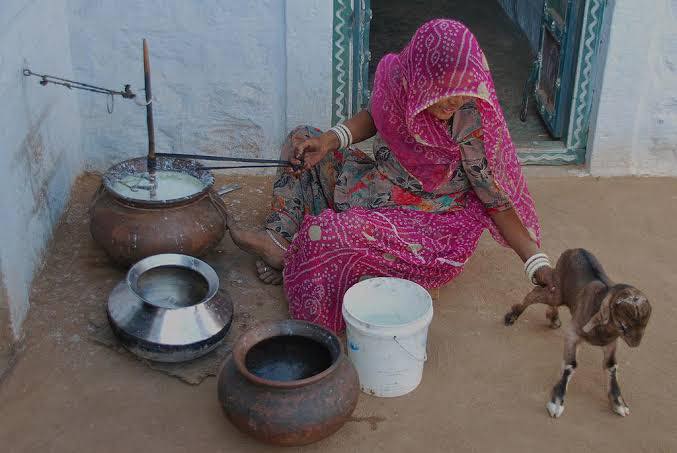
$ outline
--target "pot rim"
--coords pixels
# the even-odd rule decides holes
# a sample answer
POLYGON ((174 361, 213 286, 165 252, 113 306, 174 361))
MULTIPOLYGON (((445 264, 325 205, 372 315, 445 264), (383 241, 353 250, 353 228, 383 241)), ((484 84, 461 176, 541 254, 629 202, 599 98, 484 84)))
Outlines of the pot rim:
POLYGON ((144 202, 139 201, 135 201, 131 199, 126 199, 117 195, 106 188, 104 183, 104 189, 111 196, 112 202, 127 209, 142 211, 162 210, 166 211, 174 209, 179 209, 194 204, 215 193, 213 187, 206 191, 184 199, 180 199, 176 201, 167 202, 159 204, 144 204, 144 202))
POLYGON ((159 254, 152 255, 139 261, 132 266, 127 273, 125 279, 127 285, 130 291, 146 305, 151 307, 155 310, 164 310, 176 312, 182 310, 187 311, 214 300, 220 286, 219 278, 215 270, 205 262, 197 258, 187 255, 172 253, 159 254), (190 270, 196 272, 204 278, 208 285, 207 294, 197 303, 184 307, 170 308, 157 305, 156 303, 144 297, 140 292, 137 285, 139 278, 146 272, 161 267, 176 267, 190 270))
POLYGON ((267 321, 256 324, 238 338, 233 347, 232 356, 237 369, 246 379, 258 385, 282 389, 291 389, 309 385, 318 382, 334 372, 339 366, 345 355, 344 345, 336 334, 320 325, 306 321, 289 319, 280 321, 267 321), (338 346, 338 352, 331 365, 326 369, 319 373, 304 379, 289 381, 272 380, 259 377, 248 370, 245 363, 247 354, 253 347, 263 341, 275 337, 293 335, 303 336, 322 343, 322 339, 319 335, 324 335, 326 340, 324 344, 333 352, 328 343, 333 343, 338 346), (314 332, 318 335, 310 335, 314 332))
POLYGON ((147 157, 139 157, 126 160, 118 163, 110 167, 103 176, 103 185, 113 198, 129 205, 143 207, 167 207, 182 204, 196 199, 205 195, 212 189, 215 180, 213 175, 210 170, 205 169, 200 162, 184 158, 174 158, 158 156, 156 159, 158 170, 164 170, 184 172, 200 180, 204 185, 203 189, 193 194, 183 197, 164 200, 144 200, 125 196, 118 193, 113 189, 114 182, 122 175, 137 172, 142 172, 147 170, 147 157))

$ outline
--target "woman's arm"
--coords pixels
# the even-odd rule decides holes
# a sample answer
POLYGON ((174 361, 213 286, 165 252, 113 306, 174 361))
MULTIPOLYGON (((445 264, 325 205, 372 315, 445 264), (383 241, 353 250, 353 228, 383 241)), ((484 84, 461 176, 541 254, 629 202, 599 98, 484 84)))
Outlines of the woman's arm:
MULTIPOLYGON (((333 132, 327 131, 317 137, 310 138, 297 146, 294 153, 294 157, 290 161, 295 165, 301 165, 301 157, 303 160, 304 169, 308 170, 321 161, 328 152, 337 150, 340 145, 337 135, 333 132)), ((354 142, 357 143, 372 137, 377 133, 373 119, 367 110, 362 110, 354 116, 343 123, 350 130, 354 142)))
POLYGON ((364 109, 343 123, 350 129, 353 136, 354 143, 358 143, 374 136, 377 132, 375 124, 371 115, 368 110, 364 109))
POLYGON ((502 236, 508 244, 524 262, 539 251, 537 243, 532 239, 523 225, 514 209, 514 208, 501 211, 488 213, 498 228, 502 236))
MULTIPOLYGON (((540 251, 538 245, 531 237, 522 223, 514 209, 513 208, 498 212, 490 212, 490 216, 496 225, 499 231, 507 243, 517 253, 524 263, 531 257, 540 251)), ((536 281, 542 286, 550 288, 554 291, 554 281, 552 268, 548 267, 541 267, 535 274, 536 281)))
MULTIPOLYGON (((493 220, 502 236, 508 244, 524 262, 539 252, 538 243, 531 236, 523 225, 510 200, 500 189, 495 181, 484 150, 483 135, 481 120, 479 113, 473 102, 465 105, 455 113, 452 124, 452 136, 461 148, 461 160, 469 181, 478 197, 483 204, 488 214, 493 220)), ((552 268, 544 267, 538 270, 535 275, 536 281, 543 286, 553 287, 552 268)))

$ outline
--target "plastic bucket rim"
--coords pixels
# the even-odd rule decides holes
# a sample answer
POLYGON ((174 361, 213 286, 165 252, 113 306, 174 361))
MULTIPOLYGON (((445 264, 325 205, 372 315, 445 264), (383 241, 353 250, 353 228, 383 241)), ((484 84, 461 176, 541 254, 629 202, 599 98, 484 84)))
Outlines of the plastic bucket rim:
POLYGON ((426 289, 415 282, 409 280, 393 277, 375 277, 373 278, 359 282, 350 287, 343 296, 342 314, 346 323, 347 327, 352 327, 369 336, 392 336, 393 333, 398 333, 402 336, 409 333, 413 333, 428 327, 432 321, 434 308, 432 298, 426 289), (419 288, 425 296, 425 299, 428 303, 428 308, 423 315, 409 322, 400 324, 385 324, 371 323, 361 319, 349 311, 345 302, 346 296, 350 293, 353 288, 370 280, 376 279, 398 280, 405 282, 419 288))

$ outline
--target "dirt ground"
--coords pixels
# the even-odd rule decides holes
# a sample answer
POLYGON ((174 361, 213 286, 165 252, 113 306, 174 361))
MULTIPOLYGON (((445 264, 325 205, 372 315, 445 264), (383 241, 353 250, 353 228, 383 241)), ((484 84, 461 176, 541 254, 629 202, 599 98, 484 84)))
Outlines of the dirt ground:
MULTIPOLYGON (((675 270, 677 251, 677 181, 673 179, 598 179, 571 177, 529 178, 544 226, 546 250, 553 256, 570 247, 585 247, 596 253, 614 279, 633 283, 645 291, 655 310, 641 347, 631 350, 622 344, 619 353, 621 387, 633 413, 624 419, 612 413, 607 404, 601 350, 587 346, 579 352, 579 368, 569 388, 566 410, 561 420, 548 418, 544 404, 560 370, 563 330, 552 331, 546 326, 543 307, 530 308, 513 328, 502 325, 502 315, 529 290, 517 258, 485 237, 463 274, 439 294, 429 338, 429 358, 420 387, 408 396, 385 400, 361 394, 354 420, 329 439, 301 450, 310 452, 513 451, 677 452, 675 377, 677 373, 677 315, 675 270)), ((102 311, 109 292, 124 274, 112 268, 88 235, 87 205, 99 181, 95 176, 84 176, 75 184, 71 206, 59 227, 47 255, 46 264, 34 283, 24 351, 0 386, 0 450, 4 452, 231 452, 272 450, 236 431, 222 415, 216 396, 216 379, 209 378, 197 387, 152 370, 140 362, 88 340, 89 317, 102 311)), ((207 260, 218 269, 224 285, 232 292, 239 312, 234 322, 241 330, 257 320, 285 318, 286 306, 281 290, 257 284, 253 271, 253 258, 238 252, 227 238, 207 260)), ((226 196, 233 213, 254 222, 264 216, 270 181, 264 178, 237 178, 246 188, 226 196)))

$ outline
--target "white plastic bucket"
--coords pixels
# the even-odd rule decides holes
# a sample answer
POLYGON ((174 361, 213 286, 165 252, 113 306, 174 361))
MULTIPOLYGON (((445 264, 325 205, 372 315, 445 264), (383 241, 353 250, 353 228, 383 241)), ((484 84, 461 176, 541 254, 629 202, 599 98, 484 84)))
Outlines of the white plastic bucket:
POLYGON ((424 363, 427 359, 426 350, 428 328, 433 318, 432 298, 424 288, 413 282, 397 278, 381 277, 364 280, 351 287, 344 295, 342 312, 347 326, 347 344, 348 354, 358 373, 361 389, 366 393, 381 397, 394 397, 406 394, 414 390, 421 382, 424 363))

